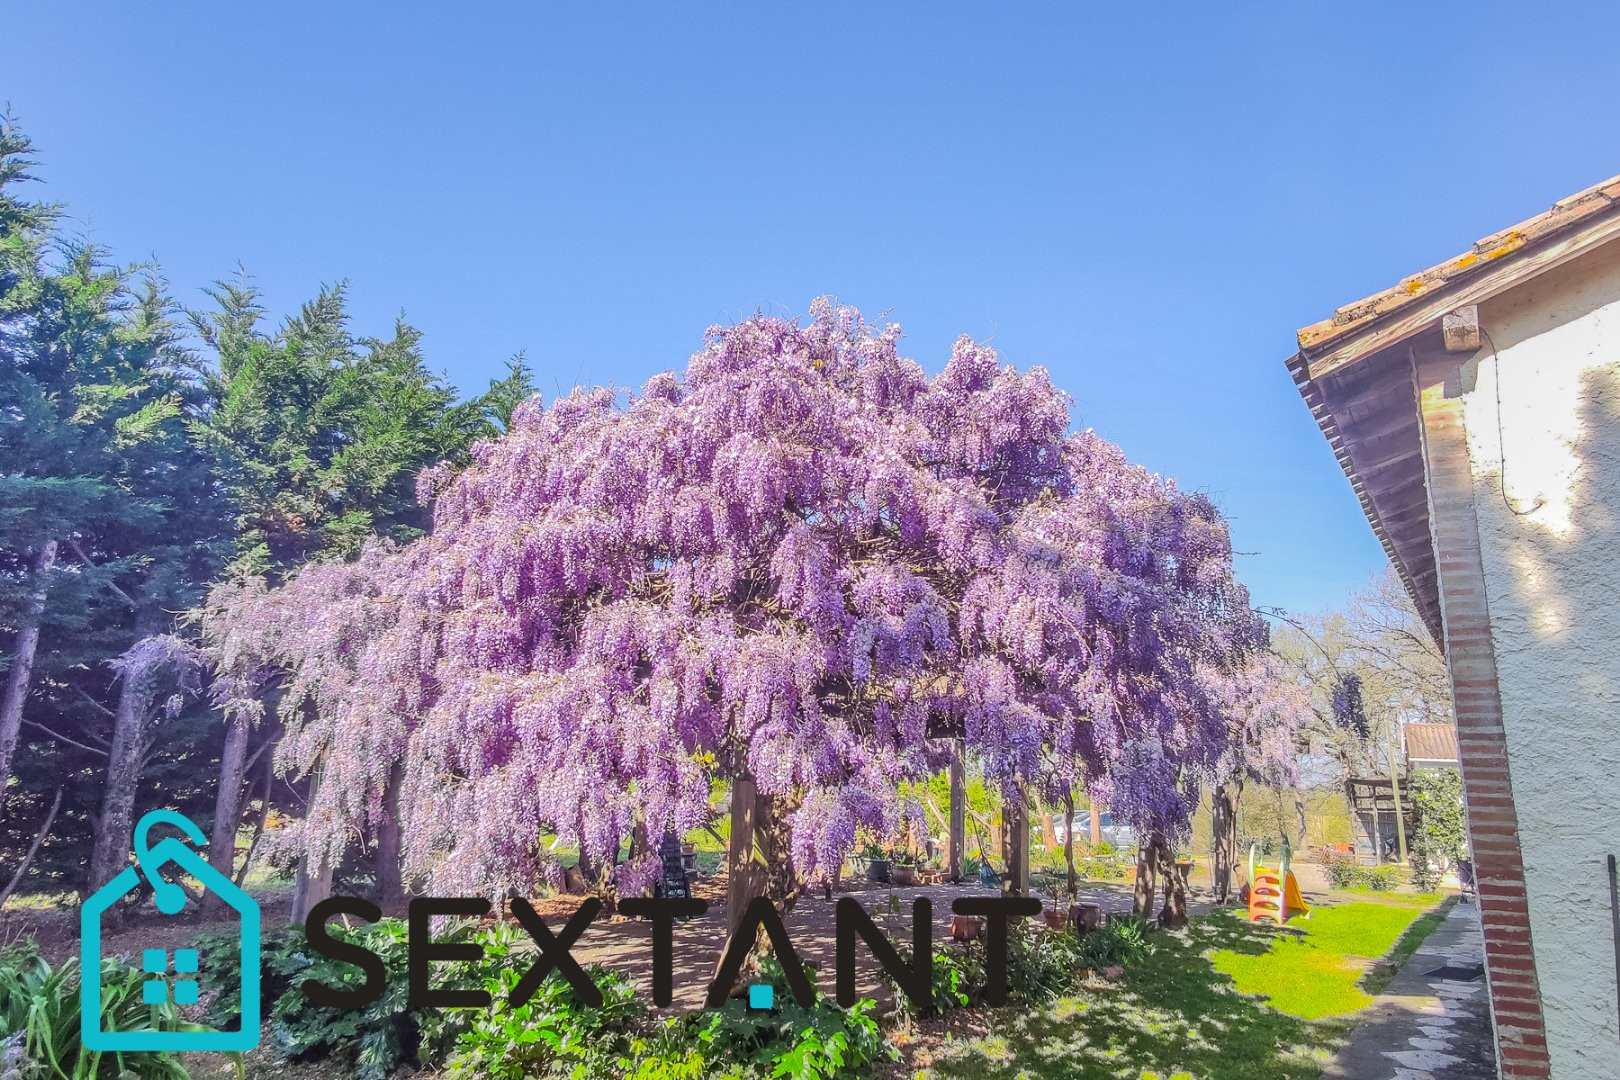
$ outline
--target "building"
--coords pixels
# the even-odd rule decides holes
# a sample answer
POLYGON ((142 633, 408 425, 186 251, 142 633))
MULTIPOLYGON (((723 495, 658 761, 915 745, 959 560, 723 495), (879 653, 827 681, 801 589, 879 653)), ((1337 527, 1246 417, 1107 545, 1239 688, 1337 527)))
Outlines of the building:
POLYGON ((1406 770, 1408 779, 1415 769, 1448 769, 1455 770, 1459 768, 1456 727, 1452 724, 1440 723, 1411 723, 1404 726, 1402 732, 1405 748, 1406 770))
POLYGON ((1288 367, 1422 617, 1447 657, 1456 715, 1456 738, 1479 888, 1489 990, 1502 1077, 1620 1079, 1620 1026, 1617 1022, 1616 933, 1606 859, 1620 849, 1620 561, 1614 556, 1620 532, 1620 242, 1619 177, 1560 201, 1545 213, 1480 241, 1468 251, 1301 330, 1288 367))

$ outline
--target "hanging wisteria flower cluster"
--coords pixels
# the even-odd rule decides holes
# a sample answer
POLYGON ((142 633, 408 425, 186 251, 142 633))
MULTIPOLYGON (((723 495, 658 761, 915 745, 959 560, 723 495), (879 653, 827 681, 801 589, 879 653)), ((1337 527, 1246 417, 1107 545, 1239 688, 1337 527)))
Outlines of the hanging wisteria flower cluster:
MULTIPOLYGON (((520 406, 505 437, 479 445, 470 468, 423 479, 435 513, 431 535, 402 549, 373 545, 353 564, 312 566, 279 590, 239 583, 216 592, 206 626, 226 700, 253 700, 268 679, 281 679, 282 768, 320 775, 300 843, 332 857, 387 812, 390 776, 397 778, 408 869, 444 888, 525 889, 547 869, 539 838, 549 830, 609 865, 633 827, 684 832, 708 816, 712 778, 751 775, 764 793, 793 794, 792 854, 801 877, 827 873, 852 845, 857 828, 898 829, 897 782, 937 769, 955 738, 1003 785, 1084 786, 1148 828, 1185 822, 1190 788, 1227 753, 1228 725, 1209 673, 1237 670, 1264 636, 1233 573, 1226 524, 1209 501, 1128 463, 1117 448, 1091 433, 1069 435, 1069 402, 1039 367, 1020 374, 964 337, 937 378, 897 352, 898 327, 873 328, 856 311, 821 300, 806 324, 762 316, 712 331, 683 376, 665 372, 631 395, 599 389, 520 406)), ((645 867, 625 867, 621 884, 643 881, 645 867)))

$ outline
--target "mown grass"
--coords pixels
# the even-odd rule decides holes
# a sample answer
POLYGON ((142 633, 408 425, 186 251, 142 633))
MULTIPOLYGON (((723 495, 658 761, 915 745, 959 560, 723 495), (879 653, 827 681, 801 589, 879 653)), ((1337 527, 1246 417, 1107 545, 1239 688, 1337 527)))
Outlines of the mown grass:
POLYGON ((1287 930, 1277 933, 1270 949, 1260 954, 1234 950, 1217 951, 1211 958, 1216 970, 1231 977, 1239 992, 1266 996, 1273 1009, 1306 1020, 1349 1015, 1367 1007, 1374 999, 1361 984, 1373 961, 1388 953, 1425 908, 1422 898, 1386 899, 1380 902, 1353 902, 1316 906, 1309 917, 1291 919, 1287 930))
POLYGON ((1408 957, 1444 913, 1423 914, 1434 897, 1383 897, 1375 900, 1318 906, 1309 920, 1298 920, 1285 929, 1250 924, 1237 912, 1223 911, 1195 921, 1184 936, 1154 934, 1155 949, 1115 983, 1066 996, 1041 1008, 1007 1008, 992 1015, 987 1036, 930 1041, 929 1049, 914 1056, 925 1080, 977 1077, 1071 1078, 1075 1080, 1135 1080, 1144 1075, 1189 1076, 1198 1080, 1315 1080, 1348 1035, 1354 1014, 1373 1000, 1360 984, 1372 961, 1399 945, 1393 959, 1408 957))
POLYGON ((1350 1025, 1342 1020, 1316 1024, 1282 1013, 1238 992, 1230 978, 1214 969, 1208 953, 1241 951, 1258 955, 1268 951, 1278 933, 1223 914, 1197 920, 1184 935, 1155 934, 1153 952, 1129 968, 1119 981, 1057 999, 1043 1007, 1009 1007, 992 1015, 987 1036, 936 1042, 915 1060, 928 1080, 977 1077, 1023 1077, 1074 1080, 1135 1080, 1147 1072, 1167 1077, 1185 1073, 1199 1080, 1315 1080, 1344 1038, 1350 1025))

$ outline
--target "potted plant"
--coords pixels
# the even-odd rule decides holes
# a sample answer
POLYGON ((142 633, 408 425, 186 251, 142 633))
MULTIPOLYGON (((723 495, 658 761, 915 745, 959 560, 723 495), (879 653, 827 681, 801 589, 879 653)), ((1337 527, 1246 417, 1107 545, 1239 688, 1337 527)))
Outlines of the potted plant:
POLYGON ((888 883, 890 879, 890 862, 886 853, 877 843, 871 842, 866 845, 862 852, 861 858, 866 862, 866 874, 869 881, 876 883, 888 883))
POLYGON ((894 885, 909 886, 916 884, 916 865, 914 856, 907 852, 897 851, 893 854, 890 879, 894 885))

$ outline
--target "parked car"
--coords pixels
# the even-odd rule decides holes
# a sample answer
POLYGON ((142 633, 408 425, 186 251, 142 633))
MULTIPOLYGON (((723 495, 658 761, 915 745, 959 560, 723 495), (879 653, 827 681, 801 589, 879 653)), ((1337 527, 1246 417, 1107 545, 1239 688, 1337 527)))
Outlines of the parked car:
MULTIPOLYGON (((1110 812, 1104 812, 1099 815, 1101 837, 1117 851, 1130 852, 1135 850, 1138 842, 1135 831, 1127 822, 1116 822, 1110 812)), ((1090 812, 1076 812, 1069 820, 1077 840, 1086 841, 1090 840, 1090 812)), ((1057 843, 1064 843, 1066 834, 1066 821, 1060 816, 1054 823, 1057 843)))

